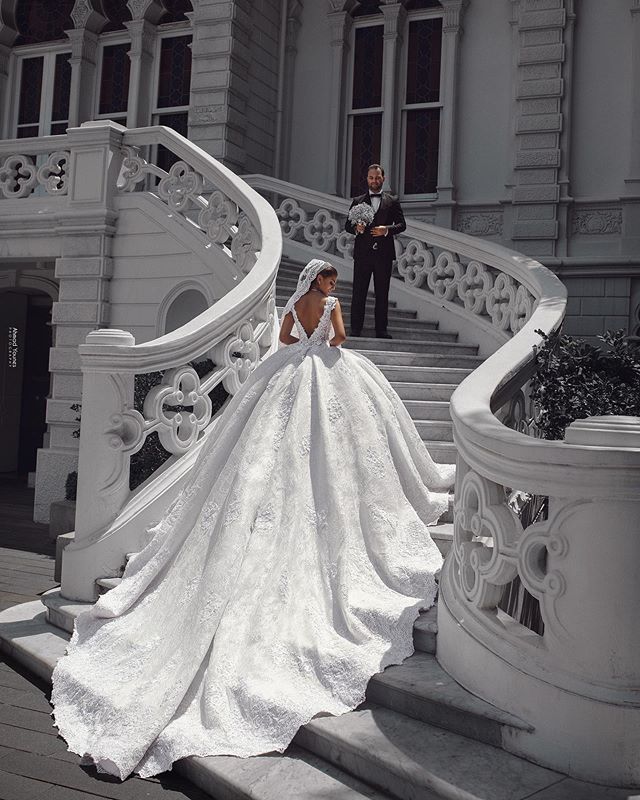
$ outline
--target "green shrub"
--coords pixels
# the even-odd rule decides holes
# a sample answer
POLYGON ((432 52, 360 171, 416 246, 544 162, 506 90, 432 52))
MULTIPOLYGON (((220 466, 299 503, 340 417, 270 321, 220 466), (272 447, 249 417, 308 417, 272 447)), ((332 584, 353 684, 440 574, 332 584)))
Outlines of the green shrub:
POLYGON ((538 416, 536 422, 545 439, 563 439, 568 425, 576 419, 604 415, 640 415, 640 347, 626 338, 622 329, 597 337, 607 346, 603 348, 564 334, 560 331, 547 335, 538 330, 544 341, 535 351, 537 370, 531 381, 532 396, 538 416))

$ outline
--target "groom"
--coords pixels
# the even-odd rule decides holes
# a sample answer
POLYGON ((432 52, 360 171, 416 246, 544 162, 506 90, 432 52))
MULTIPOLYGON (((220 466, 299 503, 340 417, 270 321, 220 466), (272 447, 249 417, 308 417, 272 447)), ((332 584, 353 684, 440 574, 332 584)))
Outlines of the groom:
POLYGON ((368 168, 367 175, 368 192, 352 199, 351 207, 361 203, 367 203, 372 206, 375 216, 371 225, 353 224, 347 219, 345 228, 349 233, 356 234, 354 249, 354 271, 351 310, 351 336, 360 337, 364 322, 366 298, 372 274, 374 280, 375 302, 375 326, 377 338, 392 339, 387 330, 388 298, 392 266, 395 255, 394 241, 393 237, 406 229, 405 219, 398 199, 391 194, 382 190, 385 178, 384 168, 378 164, 373 164, 368 168))

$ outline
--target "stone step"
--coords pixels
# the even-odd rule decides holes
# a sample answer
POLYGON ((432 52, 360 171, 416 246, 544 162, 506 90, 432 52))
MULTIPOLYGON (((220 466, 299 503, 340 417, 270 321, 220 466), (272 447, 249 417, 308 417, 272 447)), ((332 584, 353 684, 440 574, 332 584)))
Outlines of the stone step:
POLYGON ((505 737, 512 737, 520 731, 530 732, 532 728, 520 719, 499 709, 477 697, 462 687, 448 675, 438 663, 434 654, 422 652, 416 652, 399 665, 389 667, 371 678, 367 690, 367 700, 412 718, 496 747, 501 747, 505 737))
POLYGON ((428 384, 437 383, 458 384, 472 372, 472 369, 426 366, 407 366, 381 365, 380 369, 390 383, 397 382, 423 383, 428 384))
POLYGON ((440 400, 403 400, 404 405, 414 421, 419 420, 440 420, 451 421, 449 401, 440 400))
POLYGON ((226 756, 206 757, 190 757, 177 762, 174 768, 188 780, 213 798, 220 800, 266 800, 302 798, 325 800, 389 800, 390 796, 371 787, 310 752, 291 745, 285 753, 245 758, 238 758, 226 756))
MULTIPOLYGON (((279 288, 276 285, 276 303, 280 306, 284 306, 286 302, 291 296, 295 290, 295 287, 290 288, 279 288)), ((351 289, 338 289, 332 294, 339 299, 344 313, 344 307, 348 306, 350 310, 351 297, 351 289)), ((368 293, 365 306, 373 311, 375 303, 375 299, 373 293, 368 293)), ((397 302, 389 299, 388 304, 389 311, 395 313, 397 302)), ((406 321, 413 321, 413 316, 406 321)))
POLYGON ((427 440, 423 438, 423 442, 432 458, 436 463, 447 464, 456 464, 457 451, 453 442, 449 442, 440 440, 427 440))
POLYGON ((323 717, 314 719, 298 732, 295 742, 358 778, 387 792, 401 800, 523 800, 563 779, 560 774, 533 764, 492 746, 405 716, 387 708, 368 704, 362 708, 340 717, 323 717))
MULTIPOLYGON (((390 800, 390 795, 377 790, 306 750, 292 745, 284 755, 275 754, 244 759, 229 757, 188 757, 177 762, 173 768, 188 780, 215 799, 234 800, 272 800, 279 797, 322 798, 328 800, 390 800)), ((69 634, 46 622, 41 601, 34 601, 0 612, 0 650, 50 685, 55 663, 64 655, 69 639, 69 634)), ((74 605, 64 606, 66 613, 76 609, 74 605)), ((111 787, 113 793, 117 787, 114 783, 111 787)), ((114 796, 120 796, 119 789, 114 796)))
POLYGON ((371 350, 360 347, 355 348, 375 364, 379 366, 386 365, 409 366, 436 366, 456 367, 474 369, 482 362, 482 358, 462 352, 447 349, 455 345, 442 345, 430 343, 425 343, 425 349, 421 352, 412 352, 401 349, 379 349, 371 350))
POLYGON ((428 331, 422 340, 410 339, 388 339, 362 336, 358 337, 352 337, 347 334, 348 338, 343 346, 349 349, 356 349, 362 351, 375 350, 418 355, 431 354, 462 356, 470 356, 477 360, 469 364, 475 364, 482 361, 481 357, 477 356, 477 345, 467 345, 440 338, 437 331, 428 331))
POLYGON ((451 422, 440 420, 414 420, 415 426, 423 441, 428 440, 434 442, 449 442, 453 443, 453 427, 451 422))
POLYGON ((44 593, 41 598, 45 608, 46 617, 46 621, 52 625, 69 633, 73 632, 74 624, 75 620, 78 615, 92 606, 94 604, 87 602, 80 602, 67 600, 61 596, 60 589, 61 588, 57 587, 44 593))
POLYGON ((110 590, 114 588, 122 582, 122 578, 118 577, 104 577, 96 580, 96 587, 99 594, 103 594, 110 590))
POLYGON ((445 558, 451 549, 453 541, 453 493, 450 497, 449 509, 440 517, 437 526, 429 526, 430 533, 440 551, 445 558))
POLYGON ((435 655, 436 650, 437 628, 437 604, 426 611, 421 612, 418 618, 414 624, 413 633, 413 643, 416 651, 435 655))
POLYGON ((418 382, 410 382, 395 380, 391 380, 391 385, 399 396, 404 401, 414 401, 418 402, 431 401, 446 401, 448 407, 448 402, 453 392, 457 388, 457 384, 418 382))

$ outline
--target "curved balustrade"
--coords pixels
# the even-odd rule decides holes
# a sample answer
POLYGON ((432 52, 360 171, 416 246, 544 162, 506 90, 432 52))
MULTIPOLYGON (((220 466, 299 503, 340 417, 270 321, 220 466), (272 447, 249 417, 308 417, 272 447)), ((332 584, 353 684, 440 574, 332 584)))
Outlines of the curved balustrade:
MULTIPOLYGON (((541 342, 537 330, 549 333, 563 322, 567 292, 556 276, 534 259, 479 239, 410 220, 398 247, 396 299, 401 279, 411 291, 414 307, 424 301, 427 314, 441 305, 457 323, 466 318, 465 334, 492 341, 483 351, 492 354, 455 391, 450 405, 458 454, 453 546, 443 571, 439 604, 438 658, 451 675, 481 697, 529 722, 534 730, 511 733, 502 744, 508 749, 582 778, 625 786, 640 785, 640 635, 634 611, 640 604, 636 567, 640 557, 640 420, 596 420, 571 426, 565 441, 550 441, 535 437, 535 420, 528 403, 528 383, 534 368, 533 348, 541 342), (509 589, 520 584, 539 607, 542 632, 535 632, 505 611, 509 589), (514 496, 524 494, 548 497, 548 517, 526 525, 512 508, 514 496), (620 733, 603 737, 603 731, 620 733)), ((249 176, 251 184, 273 198, 282 227, 285 249, 316 248, 347 265, 352 241, 342 231, 349 202, 259 176, 249 176)))
MULTIPOLYGON (((79 349, 84 375, 75 540, 64 550, 62 592, 71 599, 93 599, 95 578, 117 573, 127 551, 140 545, 141 517, 127 527, 125 506, 133 499, 129 490, 130 456, 140 450, 150 433, 156 432, 164 448, 182 461, 168 465, 174 470, 171 487, 161 477, 151 477, 144 488, 146 520, 160 514, 179 487, 204 438, 215 425, 209 393, 221 383, 230 395, 236 392, 259 362, 276 344, 275 279, 281 255, 281 238, 277 218, 265 200, 219 162, 172 130, 160 126, 126 131, 122 135, 122 160, 115 189, 120 195, 141 189, 166 205, 175 224, 186 224, 196 229, 206 251, 211 254, 212 267, 224 262, 233 270, 237 285, 206 311, 173 332, 137 346, 131 334, 116 330, 99 330, 89 334, 79 349), (140 412, 133 407, 134 376, 162 370, 161 382, 149 390, 140 412), (160 144, 178 159, 167 172, 143 156, 160 144), (194 361, 213 363, 209 373, 201 376, 191 365, 194 361), (133 524, 137 525, 137 535, 131 533, 133 524)), ((82 128, 88 130, 101 123, 88 123, 82 128)))
POLYGON ((24 199, 38 193, 51 196, 63 196, 67 194, 69 181, 70 159, 67 135, 25 140, 21 139, 0 141, 0 199, 24 199))

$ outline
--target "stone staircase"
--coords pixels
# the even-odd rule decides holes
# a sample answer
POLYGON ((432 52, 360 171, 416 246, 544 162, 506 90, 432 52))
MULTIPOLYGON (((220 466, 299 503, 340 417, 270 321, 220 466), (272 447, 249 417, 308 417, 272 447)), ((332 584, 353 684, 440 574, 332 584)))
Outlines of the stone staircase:
MULTIPOLYGON (((240 759, 231 757, 185 758, 174 767, 216 800, 272 800, 276 798, 327 800, 521 800, 575 800, 618 799, 618 795, 598 793, 600 789, 530 763, 504 750, 503 745, 528 735, 532 727, 474 696, 452 680, 436 661, 437 611, 434 607, 417 618, 413 634, 415 653, 400 665, 390 667, 370 680, 365 701, 358 709, 340 717, 318 717, 301 729, 286 753, 240 759)), ((459 344, 455 334, 439 332, 435 323, 415 319, 417 314, 390 306, 389 327, 393 340, 381 340, 366 336, 346 342, 378 364, 404 402, 430 452, 438 462, 453 462, 455 457, 448 401, 457 384, 480 362, 475 345, 459 344)), ((4 611, 0 620, 0 647, 39 677, 49 680, 56 661, 63 654, 76 618, 89 604, 66 601, 57 588, 44 594, 41 602, 29 603, 4 611)), ((277 302, 280 307, 294 290, 300 266, 284 261, 277 280, 277 302)), ((434 537, 445 554, 451 544, 451 509, 433 529, 434 537)), ((351 287, 341 280, 337 290, 348 325, 351 287)), ((103 593, 118 585, 120 577, 96 580, 97 593, 103 593)), ((364 329, 373 325, 373 298, 369 297, 364 329)))
MULTIPOLYGON (((374 338, 374 297, 371 291, 367 299, 363 337, 348 339, 344 347, 357 350, 378 366, 405 404, 424 442, 435 461, 442 463, 455 463, 455 452, 448 402, 455 388, 482 361, 476 345, 459 343, 457 334, 440 332, 436 322, 418 320, 415 311, 400 310, 392 300, 389 305, 389 333, 393 336, 392 340, 374 338)), ((281 264, 276 285, 276 299, 278 307, 282 307, 294 291, 301 266, 285 259, 281 264)), ((339 278, 335 294, 340 301, 348 334, 351 305, 351 283, 339 278)))

